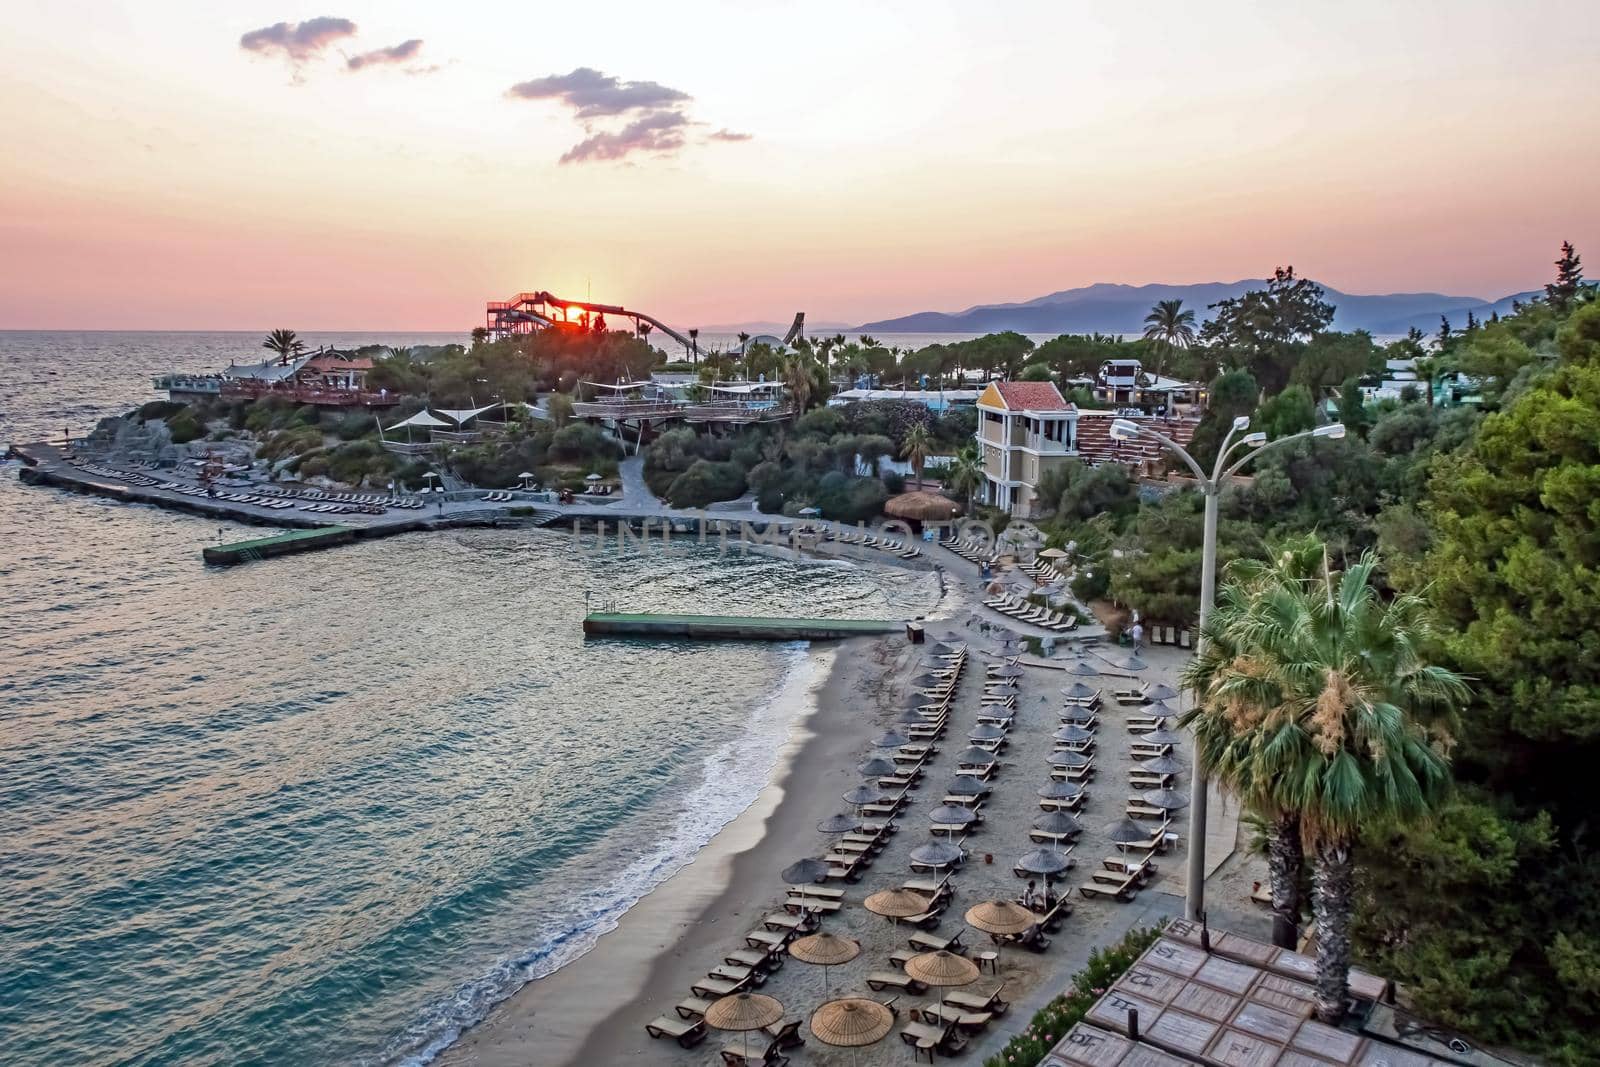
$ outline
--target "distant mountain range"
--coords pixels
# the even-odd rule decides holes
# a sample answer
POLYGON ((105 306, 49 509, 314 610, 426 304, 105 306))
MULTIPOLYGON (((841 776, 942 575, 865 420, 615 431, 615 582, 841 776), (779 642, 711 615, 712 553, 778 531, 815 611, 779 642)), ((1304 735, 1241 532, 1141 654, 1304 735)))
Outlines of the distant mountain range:
MULTIPOLYGON (((924 312, 862 324, 857 330, 872 333, 983 333, 1010 330, 1033 334, 1102 333, 1136 334, 1144 330, 1144 317, 1159 300, 1178 299, 1203 322, 1211 317, 1209 305, 1267 285, 1263 278, 1236 281, 1175 285, 1152 284, 1139 286, 1103 283, 1056 292, 1021 303, 978 305, 959 312, 924 312)), ((1469 310, 1481 320, 1496 311, 1509 315, 1513 300, 1527 300, 1537 293, 1523 292, 1491 302, 1479 298, 1427 293, 1353 295, 1325 286, 1326 299, 1337 307, 1333 327, 1339 330, 1364 329, 1376 335, 1403 334, 1413 325, 1431 334, 1437 330, 1442 315, 1455 327, 1464 326, 1469 310)))

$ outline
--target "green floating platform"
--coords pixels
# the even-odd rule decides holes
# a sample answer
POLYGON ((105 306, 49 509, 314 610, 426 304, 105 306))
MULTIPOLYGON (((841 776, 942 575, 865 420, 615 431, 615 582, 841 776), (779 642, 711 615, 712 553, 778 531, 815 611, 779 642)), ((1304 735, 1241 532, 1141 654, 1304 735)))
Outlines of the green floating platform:
POLYGON ((889 620, 821 619, 661 614, 592 613, 585 617, 583 624, 585 634, 591 636, 675 637, 702 640, 784 641, 837 639, 901 632, 905 622, 889 620))
POLYGON ((321 549, 354 541, 358 535, 355 528, 347 526, 331 526, 312 529, 295 530, 267 537, 229 544, 204 548, 202 555, 207 565, 230 566, 271 557, 321 549))

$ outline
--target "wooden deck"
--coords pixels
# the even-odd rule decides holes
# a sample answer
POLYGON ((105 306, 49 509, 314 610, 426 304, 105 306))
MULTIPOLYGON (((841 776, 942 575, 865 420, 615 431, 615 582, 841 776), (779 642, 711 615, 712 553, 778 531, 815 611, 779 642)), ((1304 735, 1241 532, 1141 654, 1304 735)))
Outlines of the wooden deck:
POLYGON ((826 619, 665 614, 591 613, 585 617, 583 624, 586 636, 617 636, 714 640, 775 641, 824 640, 901 632, 905 622, 891 620, 826 619))

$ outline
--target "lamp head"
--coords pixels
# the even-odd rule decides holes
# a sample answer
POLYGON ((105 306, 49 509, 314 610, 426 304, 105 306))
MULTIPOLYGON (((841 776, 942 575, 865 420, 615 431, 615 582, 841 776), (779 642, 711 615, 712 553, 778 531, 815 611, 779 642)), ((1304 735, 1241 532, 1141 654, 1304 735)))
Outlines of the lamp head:
POLYGON ((1316 437, 1338 440, 1344 438, 1346 433, 1346 427, 1341 423, 1333 423, 1313 428, 1312 435, 1316 437))
POLYGON ((1247 447, 1257 447, 1263 445, 1267 442, 1267 433, 1258 431, 1249 434, 1242 438, 1240 443, 1247 447))
POLYGON ((1250 424, 1250 419, 1248 415, 1239 415, 1234 418, 1232 422, 1232 428, 1236 431, 1240 431, 1246 429, 1250 424))
POLYGON ((1118 418, 1113 420, 1110 430, 1111 438, 1118 441, 1129 441, 1138 435, 1138 426, 1127 419, 1118 418))

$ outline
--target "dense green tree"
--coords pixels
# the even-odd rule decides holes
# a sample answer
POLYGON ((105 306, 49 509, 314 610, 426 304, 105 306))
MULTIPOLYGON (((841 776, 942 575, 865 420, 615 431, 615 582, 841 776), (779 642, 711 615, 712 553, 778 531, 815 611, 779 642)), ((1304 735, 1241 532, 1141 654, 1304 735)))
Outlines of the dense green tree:
POLYGON ((913 468, 917 488, 922 489, 924 465, 932 447, 932 437, 924 424, 917 424, 908 431, 903 440, 901 447, 901 456, 909 462, 913 468))
POLYGON ((1236 416, 1253 414, 1260 400, 1260 391, 1256 379, 1246 370, 1234 369, 1225 372, 1210 382, 1208 407, 1195 431, 1190 447, 1191 452, 1207 469, 1212 463, 1224 437, 1236 416))
POLYGON ((1071 521, 1084 520, 1101 513, 1120 515, 1131 514, 1138 506, 1137 485, 1128 468, 1120 464, 1109 463, 1094 466, 1077 459, 1069 459, 1048 469, 1041 477, 1036 489, 1037 502, 1046 512, 1061 519, 1071 521))
POLYGON ((1320 333, 1310 339, 1298 354, 1290 374, 1290 383, 1307 386, 1315 396, 1354 378, 1381 377, 1386 369, 1384 352, 1366 331, 1320 333))
POLYGON ((1313 428, 1319 422, 1317 404, 1310 390, 1303 385, 1292 385, 1268 400, 1260 406, 1252 420, 1251 429, 1266 432, 1271 439, 1284 437, 1313 428))
POLYGON ((1324 291, 1313 282, 1297 277, 1292 266, 1277 268, 1264 290, 1253 290, 1210 306, 1216 315, 1202 327, 1201 339, 1208 344, 1239 354, 1243 364, 1269 392, 1275 392, 1288 381, 1296 345, 1324 331, 1333 319, 1335 308, 1324 300, 1324 291))

